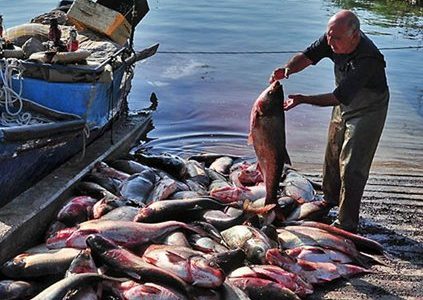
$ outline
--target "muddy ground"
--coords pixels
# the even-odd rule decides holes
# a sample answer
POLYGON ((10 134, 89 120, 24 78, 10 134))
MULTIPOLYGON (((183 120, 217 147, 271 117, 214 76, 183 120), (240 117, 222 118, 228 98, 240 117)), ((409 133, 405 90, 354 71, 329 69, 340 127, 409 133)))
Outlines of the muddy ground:
MULTIPOLYGON (((423 174, 389 174, 377 173, 370 176, 363 199, 361 213, 360 225, 358 233, 376 240, 384 246, 390 257, 382 259, 388 266, 377 265, 371 268, 376 273, 358 276, 348 279, 342 279, 318 288, 308 299, 423 299, 423 174)), ((327 222, 334 221, 336 214, 336 207, 330 213, 327 222)), ((320 176, 316 173, 307 175, 317 181, 321 180, 320 176)))

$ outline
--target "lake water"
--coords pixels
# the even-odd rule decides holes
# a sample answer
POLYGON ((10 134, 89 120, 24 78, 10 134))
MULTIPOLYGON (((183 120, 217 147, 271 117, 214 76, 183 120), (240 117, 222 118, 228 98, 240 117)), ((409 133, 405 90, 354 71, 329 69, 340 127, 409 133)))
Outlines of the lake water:
MULTIPOLYGON (((153 118, 154 128, 149 134, 145 146, 150 147, 156 152, 169 152, 186 156, 203 152, 224 153, 247 156, 255 155, 252 146, 247 144, 250 111, 252 103, 266 86, 268 78, 273 69, 285 63, 292 54, 287 52, 302 50, 324 33, 328 18, 341 8, 352 8, 362 21, 362 30, 381 48, 423 46, 423 13, 408 13, 388 12, 378 4, 370 5, 368 1, 354 1, 355 7, 344 6, 352 1, 335 1, 313 0, 306 1, 280 0, 247 1, 243 0, 208 1, 202 0, 149 0, 150 11, 138 27, 135 37, 135 48, 141 49, 154 43, 160 43, 159 53, 142 63, 137 64, 133 87, 129 97, 129 107, 134 113, 149 106, 150 94, 154 92, 160 101, 153 118), (221 54, 221 52, 238 52, 280 51, 285 53, 269 54, 221 54), (188 54, 164 52, 195 52, 208 51, 216 54, 188 54)), ((373 167, 394 167, 419 170, 423 164, 423 49, 406 49, 402 50, 382 50, 387 62, 387 73, 391 94, 391 99, 387 122, 373 167)), ((331 109, 306 106, 300 106, 286 113, 287 145, 294 164, 319 168, 323 158, 327 127, 331 109)), ((331 92, 334 87, 333 65, 328 59, 283 81, 285 95, 293 93, 313 94, 331 92)), ((53 8, 59 1, 0 0, 0 11, 4 16, 6 26, 13 26, 28 21, 34 16, 53 8)))

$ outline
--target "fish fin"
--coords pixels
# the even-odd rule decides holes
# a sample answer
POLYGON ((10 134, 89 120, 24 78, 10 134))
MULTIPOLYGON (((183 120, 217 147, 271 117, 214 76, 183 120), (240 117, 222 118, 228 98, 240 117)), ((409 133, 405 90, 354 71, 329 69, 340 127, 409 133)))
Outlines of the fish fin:
POLYGON ((257 214, 262 215, 267 213, 271 211, 276 205, 277 204, 270 204, 266 205, 263 207, 257 208, 253 207, 250 200, 245 200, 243 204, 243 211, 247 213, 257 214))
POLYGON ((170 251, 166 251, 166 255, 170 262, 175 263, 181 262, 182 261, 186 261, 186 259, 178 254, 170 251))

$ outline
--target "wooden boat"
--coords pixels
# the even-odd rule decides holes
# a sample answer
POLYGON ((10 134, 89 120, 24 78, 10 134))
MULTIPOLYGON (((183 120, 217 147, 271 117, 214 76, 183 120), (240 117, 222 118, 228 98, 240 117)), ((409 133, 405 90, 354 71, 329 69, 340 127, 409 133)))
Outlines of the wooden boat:
POLYGON ((131 42, 124 45, 97 64, 57 64, 18 59, 0 58, 1 79, 0 86, 0 100, 4 100, 0 107, 0 111, 6 120, 12 119, 12 124, 0 124, 0 208, 72 156, 84 149, 86 145, 101 135, 126 108, 126 98, 130 90, 135 62, 155 54, 158 44, 138 52, 133 51, 131 42), (22 125, 20 119, 26 115, 41 116, 48 120, 44 122, 32 122, 22 125))

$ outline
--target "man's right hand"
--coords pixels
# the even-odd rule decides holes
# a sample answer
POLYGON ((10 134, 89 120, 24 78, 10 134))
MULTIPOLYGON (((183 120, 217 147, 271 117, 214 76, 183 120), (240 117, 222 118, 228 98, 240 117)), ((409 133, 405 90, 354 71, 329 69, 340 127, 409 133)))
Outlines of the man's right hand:
POLYGON ((285 79, 283 78, 288 78, 288 68, 279 68, 274 70, 269 79, 269 83, 272 83, 278 80, 285 79))

